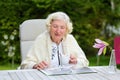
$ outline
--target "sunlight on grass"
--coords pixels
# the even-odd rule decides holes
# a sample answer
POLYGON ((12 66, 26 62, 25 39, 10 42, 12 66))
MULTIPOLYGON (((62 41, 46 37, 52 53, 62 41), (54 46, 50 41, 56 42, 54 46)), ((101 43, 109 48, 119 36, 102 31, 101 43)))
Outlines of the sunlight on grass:
MULTIPOLYGON (((14 66, 13 66, 9 63, 5 63, 7 64, 0 64, 0 70, 16 70, 19 66, 19 64, 14 64, 14 66)), ((109 56, 100 56, 100 61, 99 66, 108 66, 109 64, 109 58, 110 60, 109 56)), ((93 57, 95 56, 91 57, 88 57, 89 63, 90 63, 89 66, 97 66, 97 57, 93 57)), ((117 68, 120 69, 120 65, 117 65, 117 68)))
MULTIPOLYGON (((100 56, 100 61, 99 65, 97 65, 97 57, 89 57, 88 59, 90 64, 88 65, 90 66, 109 66, 109 64, 110 56, 100 56)), ((120 65, 117 64, 117 68, 120 69, 120 65)))
POLYGON ((9 63, 5 64, 0 64, 0 70, 14 70, 18 68, 19 66, 19 64, 14 64, 14 66, 13 66, 9 63))
POLYGON ((100 56, 100 60, 99 65, 97 65, 97 57, 89 57, 88 59, 90 63, 90 66, 103 66, 109 65, 109 58, 110 60, 109 56, 100 56))

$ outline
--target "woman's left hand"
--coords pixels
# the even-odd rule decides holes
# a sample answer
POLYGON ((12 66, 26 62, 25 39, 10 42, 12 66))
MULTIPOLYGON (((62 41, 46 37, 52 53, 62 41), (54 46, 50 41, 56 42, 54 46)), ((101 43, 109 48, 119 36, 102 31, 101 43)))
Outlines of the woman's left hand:
POLYGON ((77 57, 71 54, 70 57, 69 63, 72 64, 77 64, 77 57))

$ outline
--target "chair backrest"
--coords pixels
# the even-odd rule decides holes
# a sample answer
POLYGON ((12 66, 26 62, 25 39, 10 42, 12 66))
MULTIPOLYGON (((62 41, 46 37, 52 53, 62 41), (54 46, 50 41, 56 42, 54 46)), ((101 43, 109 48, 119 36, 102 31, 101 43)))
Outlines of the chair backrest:
POLYGON ((20 43, 21 57, 22 62, 25 58, 27 56, 25 55, 29 52, 28 51, 32 45, 36 37, 40 34, 46 30, 46 23, 45 25, 46 20, 44 19, 29 19, 31 20, 27 20, 23 22, 20 26, 20 43))
POLYGON ((120 64, 120 36, 116 36, 114 39, 114 46, 116 59, 116 64, 120 64))

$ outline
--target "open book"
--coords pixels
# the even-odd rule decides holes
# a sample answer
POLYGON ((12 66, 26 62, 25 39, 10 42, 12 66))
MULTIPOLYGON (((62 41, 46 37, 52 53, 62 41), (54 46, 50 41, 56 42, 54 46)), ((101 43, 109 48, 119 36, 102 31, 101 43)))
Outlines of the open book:
POLYGON ((83 74, 90 73, 94 73, 96 72, 91 69, 87 67, 78 68, 66 67, 57 67, 59 68, 54 68, 41 70, 40 71, 47 75, 62 75, 75 74, 83 74))

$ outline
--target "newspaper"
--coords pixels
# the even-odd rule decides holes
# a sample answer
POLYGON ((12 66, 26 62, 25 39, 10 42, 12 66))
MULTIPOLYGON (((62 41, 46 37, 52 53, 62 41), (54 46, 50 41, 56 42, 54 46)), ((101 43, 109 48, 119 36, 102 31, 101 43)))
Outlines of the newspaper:
POLYGON ((53 68, 41 70, 40 71, 47 75, 64 75, 77 74, 82 74, 93 73, 97 73, 88 67, 77 68, 69 67, 56 67, 58 68, 53 68))

